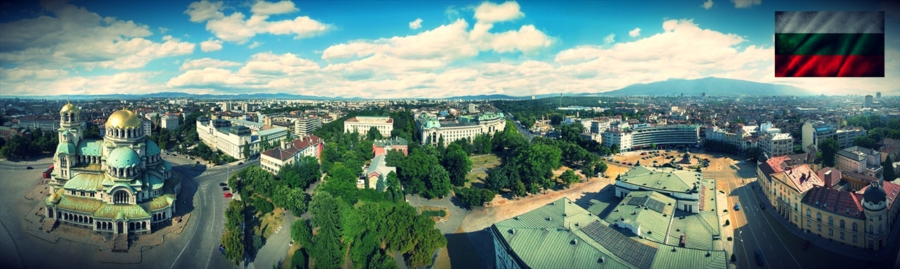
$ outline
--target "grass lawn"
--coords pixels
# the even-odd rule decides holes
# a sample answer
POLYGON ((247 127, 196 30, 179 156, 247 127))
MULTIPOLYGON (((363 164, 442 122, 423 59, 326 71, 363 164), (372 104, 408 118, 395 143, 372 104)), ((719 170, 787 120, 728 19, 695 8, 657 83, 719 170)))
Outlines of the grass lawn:
POLYGON ((494 154, 486 154, 482 155, 477 155, 470 157, 473 163, 473 170, 482 169, 487 169, 495 167, 500 164, 500 160, 498 156, 494 154))
POLYGON ((260 217, 260 223, 259 227, 254 228, 254 233, 263 237, 263 238, 267 238, 271 235, 275 233, 276 229, 280 226, 283 221, 282 213, 285 211, 281 208, 275 208, 273 211, 260 217))
POLYGON ((446 212, 443 210, 439 210, 435 211, 431 210, 427 210, 422 212, 422 215, 426 217, 442 217, 446 216, 446 212))
POLYGON ((483 179, 487 177, 486 170, 493 168, 500 165, 500 160, 498 156, 494 154, 486 154, 480 155, 471 156, 470 159, 473 163, 472 170, 466 176, 467 182, 465 187, 470 187, 474 183, 483 183, 483 179))

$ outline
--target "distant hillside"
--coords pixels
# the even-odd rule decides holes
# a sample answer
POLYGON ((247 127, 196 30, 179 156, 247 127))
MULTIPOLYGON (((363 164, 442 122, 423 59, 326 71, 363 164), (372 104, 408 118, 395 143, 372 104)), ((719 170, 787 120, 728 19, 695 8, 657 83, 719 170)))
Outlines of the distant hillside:
POLYGON ((709 77, 695 80, 674 79, 644 84, 637 84, 625 87, 621 89, 600 93, 604 95, 620 96, 627 95, 653 95, 660 96, 685 94, 683 95, 696 96, 705 93, 709 96, 756 96, 789 95, 798 96, 813 95, 813 93, 801 88, 786 85, 762 83, 740 80, 709 77))

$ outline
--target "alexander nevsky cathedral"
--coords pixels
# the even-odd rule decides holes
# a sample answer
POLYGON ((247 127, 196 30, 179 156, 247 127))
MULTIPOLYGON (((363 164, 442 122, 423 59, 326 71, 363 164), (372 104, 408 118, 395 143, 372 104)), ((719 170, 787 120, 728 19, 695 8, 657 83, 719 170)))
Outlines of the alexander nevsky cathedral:
POLYGON ((54 155, 54 169, 50 183, 50 195, 46 200, 46 217, 55 219, 60 223, 90 229, 97 233, 130 234, 147 234, 153 230, 154 224, 171 219, 176 210, 176 198, 180 190, 180 178, 172 175, 172 166, 160 157, 161 150, 157 144, 146 138, 142 120, 137 114, 124 108, 111 114, 105 125, 105 134, 103 140, 87 140, 83 138, 83 126, 78 108, 68 103, 60 111, 59 145, 54 155))

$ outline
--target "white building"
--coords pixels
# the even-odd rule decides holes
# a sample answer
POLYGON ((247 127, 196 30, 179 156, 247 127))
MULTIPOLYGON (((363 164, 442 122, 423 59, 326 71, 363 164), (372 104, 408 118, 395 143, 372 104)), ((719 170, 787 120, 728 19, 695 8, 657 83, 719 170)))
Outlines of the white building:
POLYGON ((767 154, 770 158, 780 156, 791 154, 793 153, 793 138, 790 134, 786 133, 768 133, 760 138, 758 141, 758 144, 761 151, 767 154))
POLYGON ((344 133, 351 133, 356 132, 364 136, 373 126, 380 132, 383 137, 390 137, 393 129, 393 119, 389 117, 358 116, 349 119, 344 122, 344 133))
POLYGON ((312 134, 316 130, 322 127, 323 124, 321 118, 317 117, 306 117, 298 119, 294 122, 294 134, 298 136, 304 136, 312 134))
POLYGON ((265 170, 275 174, 285 165, 289 165, 307 156, 314 157, 318 160, 321 152, 325 144, 322 139, 313 135, 309 135, 287 143, 282 142, 280 146, 261 153, 260 166, 265 170))
POLYGON ((817 149, 819 144, 829 138, 833 138, 838 141, 840 148, 847 148, 853 146, 853 140, 857 137, 865 136, 867 132, 864 129, 856 127, 837 128, 820 121, 818 122, 807 122, 801 127, 802 135, 802 146, 805 152, 813 151, 808 147, 812 146, 817 149))
POLYGON ((174 130, 179 128, 179 117, 177 116, 169 115, 165 115, 160 118, 160 127, 164 129, 174 130))
POLYGON ((149 137, 151 136, 152 126, 152 122, 149 120, 144 119, 143 121, 142 119, 142 129, 144 133, 145 136, 149 137))
POLYGON ((861 174, 880 179, 882 176, 883 168, 881 164, 881 152, 866 148, 854 146, 854 147, 845 148, 836 154, 836 168, 845 171, 861 174))
POLYGON ((647 148, 651 148, 654 144, 660 147, 696 147, 699 143, 699 125, 656 125, 630 129, 631 130, 613 128, 602 134, 602 144, 607 147, 611 147, 617 143, 620 151, 627 151, 632 149, 647 148))
POLYGON ((246 126, 234 125, 230 121, 218 119, 214 120, 210 120, 205 117, 199 117, 196 126, 198 135, 200 140, 213 150, 220 150, 224 153, 237 159, 243 159, 250 156, 244 156, 243 151, 245 144, 249 145, 251 155, 260 152, 260 142, 265 139, 271 144, 276 144, 287 137, 288 129, 281 127, 277 127, 259 131, 254 134, 252 130, 246 126))
POLYGON ((445 145, 461 139, 467 139, 471 140, 481 134, 493 134, 497 132, 503 131, 506 125, 505 119, 502 114, 493 112, 486 112, 477 116, 459 116, 456 121, 439 121, 435 116, 425 113, 420 114, 416 120, 417 126, 421 134, 421 140, 423 144, 429 143, 433 145, 437 145, 443 136, 445 145))

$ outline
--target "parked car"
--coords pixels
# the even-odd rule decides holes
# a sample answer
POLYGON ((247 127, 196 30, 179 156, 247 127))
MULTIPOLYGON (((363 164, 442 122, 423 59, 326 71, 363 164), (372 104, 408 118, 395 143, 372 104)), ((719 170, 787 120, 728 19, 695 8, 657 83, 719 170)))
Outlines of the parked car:
POLYGON ((761 203, 760 204, 760 209, 765 209, 765 204, 761 203))
POLYGON ((220 182, 219 185, 220 186, 225 187, 223 186, 227 186, 227 183, 223 182, 220 182))
POLYGON ((239 162, 238 165, 243 165, 244 163, 243 162, 239 162))
POLYGON ((222 190, 225 191, 229 191, 229 188, 227 187, 222 187, 222 190))
POLYGON ((225 192, 224 194, 224 198, 231 198, 234 196, 229 192, 225 192))
POLYGON ((736 203, 734 207, 734 210, 740 210, 740 208, 739 204, 736 203))
POLYGON ((801 249, 804 250, 808 249, 810 242, 809 240, 804 240, 804 241, 801 246, 801 249))
POLYGON ((29 166, 27 166, 26 169, 29 170, 33 169, 33 167, 29 166))

